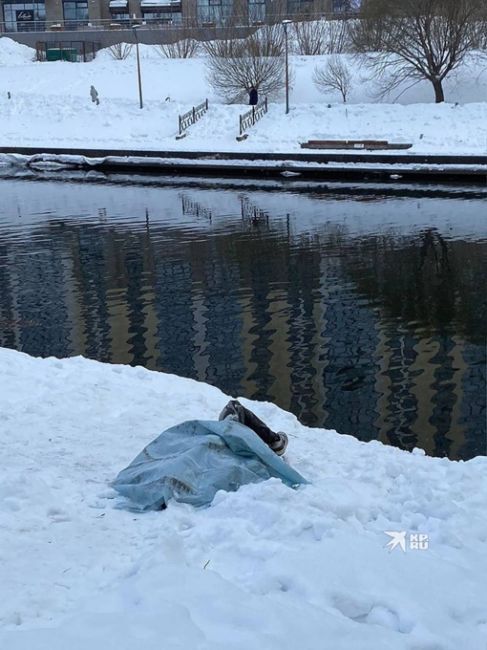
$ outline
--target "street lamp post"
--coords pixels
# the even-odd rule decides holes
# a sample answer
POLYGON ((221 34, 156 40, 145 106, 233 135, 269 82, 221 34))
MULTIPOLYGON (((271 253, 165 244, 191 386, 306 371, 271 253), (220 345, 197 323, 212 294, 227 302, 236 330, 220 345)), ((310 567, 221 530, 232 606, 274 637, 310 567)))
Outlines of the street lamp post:
POLYGON ((282 23, 284 28, 285 40, 285 81, 286 103, 286 114, 290 113, 289 112, 289 73, 288 40, 288 26, 293 21, 289 20, 283 20, 282 23))
POLYGON ((143 109, 142 84, 141 75, 140 56, 139 51, 139 42, 137 33, 137 29, 141 25, 135 25, 132 27, 136 45, 137 74, 138 78, 139 103, 140 109, 143 109))

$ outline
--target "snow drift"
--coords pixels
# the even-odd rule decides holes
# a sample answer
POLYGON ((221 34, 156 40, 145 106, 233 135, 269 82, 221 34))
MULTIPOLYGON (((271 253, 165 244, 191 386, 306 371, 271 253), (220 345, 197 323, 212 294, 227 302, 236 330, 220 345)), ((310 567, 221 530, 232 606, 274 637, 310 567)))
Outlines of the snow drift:
POLYGON ((1 439, 4 464, 0 484, 1 576, 0 647, 15 650, 157 649, 246 650, 251 647, 269 650, 323 649, 344 650, 484 650, 487 633, 486 546, 487 458, 478 458, 465 463, 410 454, 374 442, 366 444, 333 432, 303 427, 294 417, 271 404, 242 401, 273 428, 289 432, 288 461, 312 483, 293 491, 275 479, 247 486, 234 493, 218 492, 210 508, 200 509, 171 502, 167 510, 139 515, 116 508, 115 493, 107 486, 121 468, 162 429, 186 419, 216 417, 228 398, 212 386, 138 368, 107 365, 79 358, 38 360, 10 350, 0 350, 0 384, 1 439), (385 548, 394 532, 405 532, 406 550, 385 548), (428 543, 414 547, 418 535, 428 543))

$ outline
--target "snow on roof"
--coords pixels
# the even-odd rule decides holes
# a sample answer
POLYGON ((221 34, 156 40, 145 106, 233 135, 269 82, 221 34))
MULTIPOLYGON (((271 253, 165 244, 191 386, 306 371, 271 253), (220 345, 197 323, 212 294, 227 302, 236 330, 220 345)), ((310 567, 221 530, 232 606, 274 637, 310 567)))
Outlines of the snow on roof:
POLYGON ((128 5, 128 0, 110 0, 109 5, 110 8, 126 8, 128 5))

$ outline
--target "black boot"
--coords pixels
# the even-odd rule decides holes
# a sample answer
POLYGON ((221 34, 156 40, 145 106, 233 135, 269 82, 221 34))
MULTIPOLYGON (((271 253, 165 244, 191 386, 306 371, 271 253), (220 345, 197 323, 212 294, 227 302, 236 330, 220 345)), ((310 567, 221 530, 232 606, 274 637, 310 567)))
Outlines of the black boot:
POLYGON ((219 420, 230 418, 241 423, 250 428, 278 455, 282 455, 285 451, 288 441, 287 435, 282 433, 276 433, 269 429, 254 413, 247 409, 236 400, 230 400, 219 415, 219 420))

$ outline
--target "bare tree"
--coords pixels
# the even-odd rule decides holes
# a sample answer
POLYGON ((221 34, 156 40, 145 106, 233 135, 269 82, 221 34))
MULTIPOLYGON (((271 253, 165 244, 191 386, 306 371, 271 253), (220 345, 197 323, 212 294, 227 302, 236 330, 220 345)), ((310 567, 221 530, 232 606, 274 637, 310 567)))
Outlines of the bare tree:
POLYGON ((352 87, 352 77, 349 69, 345 61, 340 57, 335 55, 329 59, 325 67, 323 68, 316 67, 313 76, 313 80, 320 92, 326 93, 330 91, 337 91, 340 93, 344 103, 346 103, 350 91, 352 87))
POLYGON ((272 96, 282 89, 284 85, 283 31, 281 25, 262 26, 244 39, 228 39, 210 42, 205 44, 205 49, 208 55, 206 64, 209 84, 229 102, 239 102, 243 100, 251 88, 255 87, 261 95, 272 96))
POLYGON ((327 20, 323 18, 312 20, 304 15, 297 18, 293 24, 293 33, 294 51, 299 54, 312 56, 326 54, 340 53, 351 50, 351 45, 349 35, 349 25, 350 21, 344 17, 331 20, 327 20))
POLYGON ((481 20, 480 34, 479 43, 479 47, 481 50, 483 55, 486 56, 487 54, 487 5, 483 13, 481 20))
POLYGON ((201 43, 197 40, 198 18, 195 4, 189 3, 185 10, 183 23, 175 28, 167 31, 167 36, 170 37, 170 42, 155 45, 155 49, 163 58, 182 59, 191 58, 197 55, 201 48, 201 43))
POLYGON ((351 50, 350 31, 350 25, 354 23, 344 17, 343 19, 327 21, 327 48, 326 53, 330 54, 341 53, 351 50))
POLYGON ((118 43, 109 47, 108 51, 111 57, 116 60, 124 60, 128 58, 133 48, 133 45, 128 43, 118 43))
POLYGON ((209 40, 201 43, 203 49, 210 59, 217 58, 230 58, 234 56, 241 47, 240 40, 232 37, 228 37, 226 38, 221 38, 217 40, 209 40))
POLYGON ((260 26, 256 31, 248 36, 245 40, 247 50, 253 55, 265 57, 279 57, 283 55, 284 49, 284 31, 281 24, 260 26))
POLYGON ((485 6, 485 0, 364 0, 361 20, 356 22, 352 31, 352 38, 357 51, 366 55, 366 62, 381 83, 384 94, 398 88, 409 81, 411 86, 425 78, 433 85, 436 103, 443 102, 445 98, 443 84, 446 77, 463 63, 468 54, 480 45, 481 13, 485 6))
POLYGON ((175 42, 156 45, 156 49, 163 58, 182 59, 194 57, 198 52, 201 44, 196 40, 183 32, 180 38, 175 42))
POLYGON ((327 53, 327 22, 324 20, 306 20, 299 18, 293 24, 293 33, 296 52, 301 55, 312 56, 321 55, 327 53))

